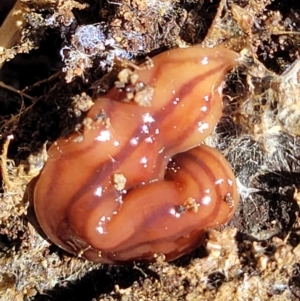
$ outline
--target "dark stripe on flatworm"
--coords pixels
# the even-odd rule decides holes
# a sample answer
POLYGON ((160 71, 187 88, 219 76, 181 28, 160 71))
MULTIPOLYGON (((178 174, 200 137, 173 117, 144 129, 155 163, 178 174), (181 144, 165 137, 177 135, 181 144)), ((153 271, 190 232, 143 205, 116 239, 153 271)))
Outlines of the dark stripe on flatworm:
MULTIPOLYGON (((195 200, 199 202, 204 195, 204 190, 205 188, 201 180, 201 174, 204 173, 208 175, 208 178, 213 182, 212 186, 215 186, 217 198, 213 203, 213 208, 209 212, 206 218, 202 219, 201 223, 204 227, 198 230, 200 231, 206 229, 205 225, 207 222, 211 222, 211 217, 217 216, 219 210, 222 193, 221 189, 219 185, 214 185, 216 178, 214 173, 206 163, 208 163, 198 159, 198 155, 188 153, 182 154, 179 156, 184 156, 184 160, 188 160, 192 162, 193 166, 188 169, 183 168, 185 173, 196 183, 198 183, 200 197, 195 200)), ((132 245, 124 249, 122 246, 132 239, 130 236, 126 241, 122 241, 119 245, 120 247, 118 251, 118 247, 114 248, 116 252, 126 252, 144 245, 145 243, 151 245, 159 244, 164 242, 166 238, 157 239, 151 240, 137 244, 132 245)), ((156 210, 152 212, 152 214, 142 221, 144 222, 138 225, 138 229, 145 229, 149 224, 153 223, 153 217, 154 215, 156 220, 161 219, 161 215, 166 213, 167 210, 172 209, 168 207, 163 210, 161 209, 166 205, 162 202, 162 206, 156 210)), ((190 234, 195 227, 194 223, 185 228, 181 233, 177 231, 175 235, 167 237, 167 241, 172 241, 180 238, 181 235, 186 236, 189 232, 190 234)), ((208 149, 201 148, 201 152, 200 153, 204 151, 210 155, 212 155, 208 149)), ((174 223, 183 223, 180 220, 181 216, 177 220, 174 216, 174 223)), ((207 206, 203 207, 200 206, 198 210, 205 210, 207 206)), ((225 175, 228 173, 223 168, 223 174, 225 175)), ((176 182, 176 178, 172 181, 176 182)), ((189 182, 190 178, 186 181, 189 182)), ((136 234, 132 235, 136 237, 136 234)), ((182 213, 183 215, 187 213, 182 213)), ((157 224, 159 227, 159 222, 157 224)))
MULTIPOLYGON (((117 169, 118 164, 122 164, 128 155, 138 151, 138 146, 131 146, 130 141, 131 137, 141 136, 139 126, 131 135, 129 139, 126 144, 127 148, 122 148, 119 153, 114 156, 115 161, 114 165, 117 169)), ((221 67, 219 66, 211 70, 194 78, 190 82, 183 84, 178 92, 178 97, 184 98, 188 93, 189 95, 189 91, 195 87, 202 80, 207 76, 209 76, 219 71, 221 67), (187 86, 191 87, 188 91, 187 86)), ((74 204, 81 199, 81 198, 86 192, 88 188, 94 186, 97 182, 99 186, 99 183, 98 174, 95 172, 84 184, 84 185, 79 188, 70 199, 69 204, 71 203, 74 204)), ((155 114, 154 113, 154 118, 158 123, 164 118, 166 114, 171 115, 173 110, 177 107, 170 101, 166 107, 166 109, 155 114)), ((110 177, 112 172, 111 168, 108 167, 111 165, 111 159, 109 159, 105 162, 101 162, 101 164, 95 166, 95 170, 104 170, 107 172, 101 175, 105 178, 110 177)), ((184 133, 180 136, 189 134, 187 133, 194 129, 195 124, 191 124, 184 133)), ((89 149, 95 147, 92 143, 88 147, 80 151, 86 153, 89 149)), ((206 115, 210 111, 211 107, 211 100, 206 104, 208 107, 208 112, 202 112, 206 115)), ((59 181, 59 179, 55 179, 55 181, 59 181)), ((55 187, 55 183, 54 185, 51 187, 55 187)))
MULTIPOLYGON (((199 151, 197 150, 198 154, 194 154, 192 149, 192 152, 183 153, 184 159, 192 162, 193 166, 188 169, 182 168, 188 173, 190 178, 192 178, 194 182, 198 184, 198 187, 203 187, 202 179, 201 174, 206 174, 210 181, 212 186, 215 191, 217 197, 222 195, 220 185, 215 185, 216 180, 216 176, 213 170, 212 170, 208 164, 210 162, 202 160, 200 156, 205 152, 208 156, 212 156, 212 153, 208 151, 208 149, 200 147, 199 151)), ((219 207, 218 201, 214 201, 214 207, 210 212, 206 219, 202 220, 203 224, 207 224, 207 219, 212 216, 215 216, 218 211, 219 207)), ((200 204, 199 210, 201 210, 201 206, 200 204)), ((203 197, 204 195, 203 191, 202 193, 203 197)), ((204 211, 205 209, 207 207, 204 207, 204 211)), ((224 169, 223 172, 224 175, 224 169)), ((210 206, 212 205, 207 205, 210 206)))

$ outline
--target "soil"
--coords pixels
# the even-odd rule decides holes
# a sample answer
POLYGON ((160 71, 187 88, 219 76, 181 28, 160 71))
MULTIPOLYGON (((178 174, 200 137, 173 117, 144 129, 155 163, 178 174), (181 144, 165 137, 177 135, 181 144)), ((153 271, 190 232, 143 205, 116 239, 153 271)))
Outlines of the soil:
POLYGON ((64 300, 85 301, 98 300, 229 300, 300 300, 300 221, 299 217, 300 185, 300 2, 296 0, 210 0, 117 0, 113 1, 71 0, 30 0, 8 1, 0 9, 0 136, 2 154, 0 158, 2 184, 0 192, 0 300, 25 300, 29 301, 64 300), (241 53, 244 62, 226 75, 223 116, 213 134, 206 142, 220 150, 231 164, 239 184, 240 202, 234 218, 227 224, 217 229, 208 229, 205 245, 169 264, 159 257, 154 264, 135 262, 120 266, 94 264, 64 252, 41 235, 26 188, 39 173, 47 157, 46 149, 59 137, 67 135, 78 129, 94 98, 106 92, 116 82, 116 76, 124 64, 137 64, 168 49, 197 44, 208 47, 219 45, 241 53), (14 4, 15 14, 9 18, 9 11, 14 4))

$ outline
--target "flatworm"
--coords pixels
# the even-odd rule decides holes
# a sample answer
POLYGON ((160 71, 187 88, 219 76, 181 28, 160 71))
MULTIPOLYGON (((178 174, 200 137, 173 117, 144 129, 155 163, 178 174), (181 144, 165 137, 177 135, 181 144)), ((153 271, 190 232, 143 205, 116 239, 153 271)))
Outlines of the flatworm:
POLYGON ((156 254, 164 254, 167 260, 173 260, 195 248, 203 242, 205 228, 218 226, 228 221, 235 211, 238 201, 238 196, 235 179, 230 166, 218 151, 200 144, 212 131, 222 114, 222 94, 223 78, 227 70, 237 65, 238 55, 232 51, 220 48, 208 49, 197 47, 190 48, 170 50, 156 56, 152 59, 153 65, 151 69, 144 65, 128 75, 132 82, 111 89, 106 95, 97 98, 94 105, 87 114, 82 133, 75 133, 67 138, 59 138, 49 149, 49 158, 35 184, 33 196, 37 219, 46 235, 56 244, 67 251, 93 261, 105 263, 119 263, 135 260, 153 261, 156 254))

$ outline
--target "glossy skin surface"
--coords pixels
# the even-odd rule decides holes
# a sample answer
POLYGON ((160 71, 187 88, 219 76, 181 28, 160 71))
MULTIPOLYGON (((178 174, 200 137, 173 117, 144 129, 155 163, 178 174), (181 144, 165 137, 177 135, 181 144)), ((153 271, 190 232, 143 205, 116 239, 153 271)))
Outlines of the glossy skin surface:
POLYGON ((221 116, 222 106, 222 81, 226 71, 236 65, 238 57, 236 53, 223 49, 203 49, 196 46, 186 49, 178 49, 165 52, 153 58, 153 67, 135 71, 134 75, 138 75, 137 85, 144 83, 142 93, 136 93, 136 99, 142 99, 143 106, 133 101, 124 103, 127 93, 114 88, 103 97, 98 98, 88 113, 83 133, 72 134, 68 139, 60 138, 49 148, 49 158, 36 183, 34 190, 34 205, 38 221, 46 234, 55 244, 68 251, 93 261, 105 263, 117 263, 134 260, 154 260, 154 254, 161 253, 165 254, 167 260, 172 260, 199 246, 203 237, 204 229, 226 223, 234 212, 238 202, 235 179, 229 165, 220 153, 206 146, 198 146, 212 131, 221 116))

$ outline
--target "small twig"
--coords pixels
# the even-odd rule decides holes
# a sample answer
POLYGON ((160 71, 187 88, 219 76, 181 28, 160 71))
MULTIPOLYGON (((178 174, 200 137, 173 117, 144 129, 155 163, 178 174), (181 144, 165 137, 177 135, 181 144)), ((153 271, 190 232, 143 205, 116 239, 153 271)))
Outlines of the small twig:
POLYGON ((140 266, 139 268, 135 262, 134 263, 133 269, 135 269, 139 271, 145 278, 148 278, 148 276, 143 270, 142 268, 141 270, 140 266))
POLYGON ((275 35, 300 35, 300 32, 294 31, 287 31, 276 30, 272 31, 272 34, 275 35))
POLYGON ((23 92, 18 90, 11 86, 5 84, 4 82, 0 81, 0 87, 1 87, 5 89, 13 92, 19 94, 19 95, 29 99, 32 101, 35 101, 36 98, 24 93, 23 92))
POLYGON ((34 88, 44 83, 49 82, 53 80, 59 76, 63 72, 59 71, 45 79, 38 81, 32 85, 21 90, 21 91, 11 86, 5 84, 4 82, 0 81, 0 87, 4 88, 5 89, 18 94, 30 100, 35 103, 37 101, 37 97, 33 97, 25 93, 25 92, 34 88))
POLYGON ((11 187, 11 181, 10 183, 7 167, 7 157, 8 149, 10 142, 14 137, 13 135, 8 135, 10 136, 7 136, 6 140, 3 146, 3 150, 1 155, 0 156, 0 166, 4 185, 5 183, 6 188, 10 189, 11 187))
POLYGON ((57 78, 58 77, 62 74, 62 71, 59 71, 49 77, 45 79, 43 79, 39 81, 38 81, 32 85, 28 87, 25 87, 22 91, 21 89, 20 93, 24 93, 26 91, 33 89, 35 87, 39 86, 41 84, 52 81, 52 80, 57 78))
POLYGON ((107 3, 110 4, 117 5, 121 6, 121 3, 116 2, 107 0, 107 3))
MULTIPOLYGON (((0 126, 0 132, 6 127, 10 125, 11 123, 15 123, 17 124, 21 115, 25 113, 31 109, 39 100, 43 98, 43 95, 38 97, 33 98, 29 96, 28 99, 29 97, 32 101, 32 103, 27 107, 23 109, 21 109, 19 113, 15 115, 14 115, 6 122, 0 126)), ((17 93, 20 94, 21 97, 27 94, 25 94, 21 91, 19 91, 13 88, 14 87, 7 86, 4 84, 6 86, 5 88, 12 91, 17 93)), ((49 92, 54 90, 56 87, 56 85, 54 85, 49 91, 49 92)), ((51 77, 42 81, 47 81, 53 78, 51 77)), ((53 75, 53 76, 57 76, 57 73, 53 75)), ((0 82, 0 88, 2 83, 3 82, 0 82)), ((1 139, 1 135, 0 133, 0 137, 1 139)))

